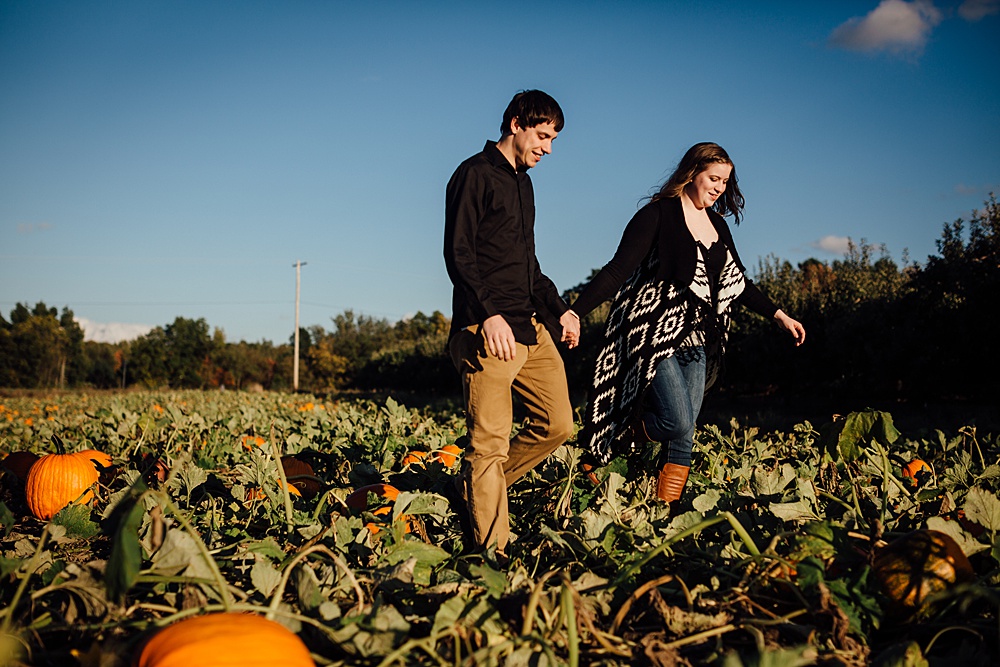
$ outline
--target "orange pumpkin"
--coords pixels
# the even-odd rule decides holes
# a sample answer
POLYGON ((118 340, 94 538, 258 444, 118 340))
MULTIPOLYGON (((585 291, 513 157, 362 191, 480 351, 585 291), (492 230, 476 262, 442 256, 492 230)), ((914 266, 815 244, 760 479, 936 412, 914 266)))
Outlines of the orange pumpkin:
POLYGON ((420 464, 427 456, 429 452, 418 450, 412 450, 404 456, 401 462, 404 467, 415 464, 420 464))
POLYGON ((453 444, 443 446, 441 450, 436 453, 436 459, 441 462, 444 466, 449 468, 454 465, 458 458, 462 453, 462 449, 453 444))
MULTIPOLYGON (((265 499, 266 495, 263 489, 259 487, 254 486, 248 488, 246 492, 246 501, 249 502, 255 500, 261 501, 265 499)), ((301 497, 302 495, 298 488, 289 481, 289 496, 301 497)), ((283 487, 280 479, 279 478, 278 483, 279 488, 283 487)))
POLYGON ((368 508, 368 494, 371 493, 376 496, 394 502, 398 496, 399 492, 396 488, 388 484, 380 483, 369 485, 360 488, 348 495, 345 501, 346 505, 351 509, 357 511, 362 511, 368 508))
POLYGON ((106 468, 112 466, 112 457, 106 453, 93 449, 88 449, 76 453, 77 456, 106 468))
POLYGON ((23 484, 26 480, 31 467, 39 458, 35 453, 27 451, 19 451, 8 454, 0 463, 0 466, 9 471, 23 484))
POLYGON ((923 529, 911 532, 891 542, 877 553, 873 565, 873 571, 888 601, 888 613, 898 617, 907 617, 926 609, 927 599, 933 595, 943 592, 958 584, 970 581, 976 576, 970 562, 956 542, 947 534, 937 531, 923 529))
MULTIPOLYGON (((387 522, 391 517, 392 507, 387 505, 375 509, 372 514, 379 517, 384 517, 387 522)), ((410 533, 412 528, 412 516, 404 514, 397 519, 404 522, 404 533, 410 533)), ((373 535, 377 534, 382 529, 377 523, 371 522, 365 523, 365 528, 373 535)))
POLYGON ((283 626, 262 616, 236 613, 213 613, 182 620, 159 631, 148 640, 133 663, 135 667, 189 667, 212 664, 238 665, 242 667, 272 667, 277 664, 286 667, 316 667, 306 646, 298 636, 283 626))
POLYGON ((918 485, 919 483, 918 473, 926 472, 927 474, 931 474, 932 470, 926 462, 918 458, 911 461, 903 467, 902 472, 903 477, 909 480, 910 485, 918 485))
POLYGON ((283 456, 281 460, 282 467, 292 487, 298 489, 300 495, 308 499, 317 495, 320 491, 322 487, 321 483, 316 479, 314 471, 309 464, 292 456, 283 456))
POLYGON ((75 454, 49 454, 42 457, 31 466, 25 486, 25 496, 29 509, 36 518, 47 521, 67 505, 76 502, 83 504, 90 502, 94 497, 90 487, 99 479, 99 473, 89 459, 85 459, 75 454))

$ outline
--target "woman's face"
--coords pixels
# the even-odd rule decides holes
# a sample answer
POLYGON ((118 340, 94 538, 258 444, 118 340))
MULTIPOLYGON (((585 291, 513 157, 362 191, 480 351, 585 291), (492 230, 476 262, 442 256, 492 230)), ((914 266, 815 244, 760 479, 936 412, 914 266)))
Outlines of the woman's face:
POLYGON ((697 174, 692 181, 685 186, 684 190, 688 197, 699 209, 708 208, 714 205, 716 201, 724 192, 732 171, 732 165, 724 163, 713 163, 697 174))

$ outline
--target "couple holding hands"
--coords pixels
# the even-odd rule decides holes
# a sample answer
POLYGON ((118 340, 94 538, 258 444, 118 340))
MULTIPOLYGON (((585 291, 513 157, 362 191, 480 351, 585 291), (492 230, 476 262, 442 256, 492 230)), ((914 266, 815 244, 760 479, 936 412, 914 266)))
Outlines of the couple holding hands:
POLYGON ((671 504, 680 498, 690 470, 695 424, 705 391, 717 378, 733 307, 739 303, 774 321, 801 345, 806 337, 804 327, 781 310, 747 278, 724 215, 740 221, 744 200, 738 186, 733 162, 719 145, 699 142, 688 150, 668 180, 630 220, 614 255, 569 308, 540 268, 535 254, 533 186, 527 172, 548 154, 565 121, 559 104, 543 91, 531 90, 516 94, 503 114, 500 139, 465 161, 454 172, 446 190, 445 263, 454 287, 449 352, 462 378, 469 442, 457 483, 470 519, 472 538, 478 548, 494 547, 503 560, 510 537, 506 489, 572 436, 574 423, 564 366, 554 340, 576 347, 580 336, 580 319, 604 301, 612 300, 578 443, 594 466, 632 452, 640 442, 660 441, 664 460, 656 463, 658 499, 671 504), (517 392, 527 410, 529 423, 512 438, 512 390, 517 392))

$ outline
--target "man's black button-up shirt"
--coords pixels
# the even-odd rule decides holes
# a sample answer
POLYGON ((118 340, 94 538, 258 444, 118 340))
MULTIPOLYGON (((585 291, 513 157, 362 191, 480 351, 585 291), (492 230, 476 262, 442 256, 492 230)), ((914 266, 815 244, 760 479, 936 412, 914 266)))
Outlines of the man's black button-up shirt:
POLYGON ((489 317, 500 313, 510 326, 518 343, 534 345, 537 341, 531 318, 535 315, 552 330, 558 331, 557 320, 567 309, 552 281, 541 273, 535 253, 534 228, 535 207, 531 179, 525 171, 516 171, 492 141, 487 141, 482 152, 469 158, 458 167, 449 182, 446 190, 445 263, 454 286, 452 333, 474 324, 481 324, 489 317))

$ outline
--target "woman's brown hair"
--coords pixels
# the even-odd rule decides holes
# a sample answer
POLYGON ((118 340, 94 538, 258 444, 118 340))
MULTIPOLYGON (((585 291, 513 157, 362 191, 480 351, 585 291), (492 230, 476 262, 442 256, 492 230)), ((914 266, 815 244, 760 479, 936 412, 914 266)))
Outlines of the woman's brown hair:
POLYGON ((680 196, 685 186, 710 165, 720 163, 732 166, 732 171, 724 193, 716 202, 712 208, 722 216, 732 215, 736 224, 740 222, 745 201, 738 184, 735 166, 728 154, 720 145, 710 142, 703 142, 694 145, 687 151, 671 175, 655 195, 650 198, 653 202, 663 198, 680 196))

